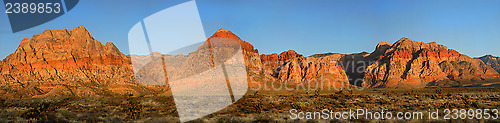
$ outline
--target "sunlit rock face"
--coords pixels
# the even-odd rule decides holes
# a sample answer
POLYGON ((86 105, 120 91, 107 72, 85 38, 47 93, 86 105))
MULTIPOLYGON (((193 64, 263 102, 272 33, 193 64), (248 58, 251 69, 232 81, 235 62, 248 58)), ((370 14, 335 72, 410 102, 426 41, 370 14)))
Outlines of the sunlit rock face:
POLYGON ((440 45, 435 42, 426 43, 414 41, 407 38, 401 38, 400 40, 386 48, 379 48, 374 52, 379 56, 372 56, 376 62, 368 67, 364 76, 365 84, 371 87, 402 88, 421 88, 431 86, 462 86, 470 84, 477 84, 497 81, 500 75, 490 67, 485 64, 480 60, 471 58, 458 52, 443 45, 440 45))
POLYGON ((85 27, 81 26, 71 30, 47 30, 30 38, 23 39, 15 52, 6 57, 1 65, 0 86, 3 90, 0 93, 4 94, 4 97, 16 97, 65 96, 97 96, 123 94, 129 93, 132 94, 141 92, 145 89, 137 84, 134 80, 129 58, 119 51, 114 44, 109 42, 104 45, 92 37, 85 27))

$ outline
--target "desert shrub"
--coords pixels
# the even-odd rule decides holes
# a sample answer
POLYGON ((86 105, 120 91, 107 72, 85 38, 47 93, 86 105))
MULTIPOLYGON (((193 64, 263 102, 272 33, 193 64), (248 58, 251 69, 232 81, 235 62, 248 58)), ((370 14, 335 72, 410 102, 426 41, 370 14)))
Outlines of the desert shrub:
POLYGON ((455 108, 456 106, 454 103, 446 102, 441 106, 441 108, 446 109, 451 108, 455 108))
POLYGON ((461 98, 464 102, 469 100, 469 96, 465 95, 464 94, 461 98))
POLYGON ((316 90, 315 91, 314 97, 318 98, 320 94, 320 91, 318 89, 316 90))
POLYGON ((443 90, 441 89, 437 89, 436 88, 435 93, 441 95, 443 92, 443 90))
POLYGON ((55 105, 53 105, 49 102, 41 102, 43 103, 38 103, 29 108, 28 110, 24 112, 21 116, 22 117, 26 119, 40 119, 47 116, 47 112, 54 111, 56 109, 55 105))
POLYGON ((130 94, 128 99, 127 97, 127 104, 125 105, 123 105, 122 111, 127 114, 126 118, 129 119, 134 119, 132 120, 140 119, 140 115, 142 110, 142 105, 139 100, 138 98, 133 98, 130 94))
POLYGON ((335 92, 336 95, 340 94, 344 94, 343 91, 345 90, 342 89, 337 92, 335 92))
POLYGON ((222 122, 228 122, 229 120, 230 119, 226 116, 227 117, 223 117, 217 118, 217 122, 221 123, 222 122))
POLYGON ((453 95, 451 93, 447 93, 446 95, 447 97, 451 97, 453 95))
POLYGON ((6 107, 6 103, 5 105, 6 100, 1 98, 0 99, 0 107, 6 107))
POLYGON ((255 121, 253 122, 262 123, 276 122, 271 115, 264 115, 262 114, 257 116, 255 121))
POLYGON ((434 94, 430 95, 430 98, 433 99, 439 99, 443 98, 439 95, 437 94, 434 94))
POLYGON ((344 100, 345 99, 349 99, 350 97, 350 95, 346 93, 348 92, 346 91, 342 89, 343 90, 341 90, 337 92, 335 92, 334 99, 344 100))
POLYGON ((25 118, 26 119, 34 119, 39 118, 37 117, 41 115, 41 113, 40 109, 36 108, 32 108, 30 109, 29 109, 22 114, 21 117, 25 118))
POLYGON ((300 103, 295 102, 291 104, 291 108, 294 109, 300 110, 302 107, 301 103, 300 103))
POLYGON ((313 119, 309 119, 305 122, 308 123, 318 123, 318 121, 313 119))
POLYGON ((259 98, 260 97, 259 92, 260 91, 257 91, 253 94, 254 98, 259 98))
POLYGON ((470 104, 470 106, 474 108, 479 108, 477 109, 482 108, 479 103, 480 102, 475 101, 471 101, 470 104))
POLYGON ((264 107, 263 102, 263 100, 259 98, 259 100, 258 98, 256 102, 254 102, 253 108, 254 108, 256 112, 261 113, 261 111, 262 111, 264 107))
POLYGON ((475 101, 471 101, 469 96, 465 95, 464 94, 461 98, 463 103, 466 109, 467 108, 472 107, 477 108, 479 107, 479 103, 475 101))
POLYGON ((390 104, 388 101, 380 99, 381 100, 377 100, 377 103, 381 105, 385 105, 390 104))
POLYGON ((389 96, 391 96, 391 93, 389 92, 383 92, 382 95, 389 96))

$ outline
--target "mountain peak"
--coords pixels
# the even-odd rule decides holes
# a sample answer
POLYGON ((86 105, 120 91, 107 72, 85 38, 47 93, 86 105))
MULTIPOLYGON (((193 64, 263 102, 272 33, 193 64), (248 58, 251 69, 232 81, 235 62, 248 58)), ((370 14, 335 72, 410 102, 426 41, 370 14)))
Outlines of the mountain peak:
POLYGON ((490 58, 494 58, 496 57, 490 54, 489 55, 485 55, 479 58, 486 58, 486 57, 490 58))
POLYGON ((234 39, 240 41, 241 39, 236 35, 230 31, 222 28, 218 29, 210 38, 227 38, 234 39))
POLYGON ((294 56, 301 55, 295 52, 297 51, 291 50, 287 50, 289 51, 285 51, 279 54, 282 55, 287 55, 294 56))
POLYGON ((403 37, 396 42, 409 42, 413 41, 413 40, 406 37, 403 37))
POLYGON ((228 32, 228 30, 221 28, 216 31, 217 32, 228 32))
POLYGON ((73 32, 73 31, 80 32, 87 32, 88 34, 88 30, 83 26, 78 26, 76 27, 72 30, 67 30, 66 28, 62 30, 64 31, 73 32))
POLYGON ((47 30, 39 34, 34 35, 31 39, 27 38, 23 39, 21 43, 16 51, 5 58, 5 61, 25 63, 30 63, 39 61, 56 60, 66 59, 74 57, 78 58, 99 56, 108 54, 118 56, 125 57, 118 49, 115 45, 111 43, 107 43, 106 46, 92 37, 86 28, 82 26, 80 26, 70 30, 65 29, 61 30, 47 30))
POLYGON ((226 38, 233 39, 239 42, 240 43, 243 50, 253 52, 258 52, 251 44, 241 39, 236 35, 232 32, 228 30, 221 28, 217 30, 210 38, 226 38))
POLYGON ((73 29, 75 30, 80 30, 78 29, 87 30, 84 26, 83 26, 77 26, 77 27, 73 29))
POLYGON ((425 42, 414 41, 411 39, 404 37, 403 37, 393 44, 392 47, 397 49, 401 49, 413 51, 417 51, 422 49, 433 50, 447 50, 449 49, 445 46, 440 44, 438 44, 435 42, 423 43, 425 42))
POLYGON ((381 42, 377 44, 376 48, 385 47, 389 47, 393 45, 394 43, 385 42, 381 42))

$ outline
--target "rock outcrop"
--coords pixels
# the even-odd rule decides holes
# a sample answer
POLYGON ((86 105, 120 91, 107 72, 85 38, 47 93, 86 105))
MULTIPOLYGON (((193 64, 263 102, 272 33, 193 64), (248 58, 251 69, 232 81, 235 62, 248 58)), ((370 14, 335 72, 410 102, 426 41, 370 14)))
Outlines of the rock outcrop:
POLYGON ((47 30, 39 34, 35 35, 30 39, 23 39, 17 50, 6 57, 1 65, 0 83, 1 93, 9 97, 58 96, 64 95, 69 96, 98 96, 131 93, 140 93, 144 88, 138 85, 134 80, 129 58, 120 52, 113 43, 108 42, 104 45, 94 39, 84 27, 80 26, 72 30, 47 30))
POLYGON ((486 55, 478 58, 478 59, 482 60, 484 63, 496 70, 496 71, 500 73, 500 57, 496 57, 491 55, 486 55))
POLYGON ((263 78, 263 82, 269 85, 276 86, 277 82, 281 86, 286 86, 290 89, 296 90, 317 89, 328 90, 341 89, 349 86, 347 77, 341 65, 338 61, 343 55, 339 54, 320 55, 316 55, 309 57, 305 57, 299 54, 292 50, 288 50, 278 54, 275 53, 267 55, 265 54, 260 55, 261 63, 262 64, 260 73, 263 78))
POLYGON ((426 43, 413 41, 407 38, 401 38, 400 40, 388 47, 389 43, 380 44, 370 57, 377 61, 366 69, 366 73, 364 77, 365 84, 370 87, 403 88, 420 88, 432 86, 439 86, 443 87, 448 86, 461 86, 473 84, 498 81, 500 75, 480 60, 471 58, 456 51, 448 48, 435 42, 426 43))
POLYGON ((262 54, 261 57, 262 62, 274 62, 278 63, 278 62, 282 63, 295 58, 302 58, 303 56, 299 54, 292 50, 288 50, 283 52, 278 55, 279 54, 275 53, 268 55, 262 54))
POLYGON ((304 84, 311 87, 313 89, 325 89, 330 90, 343 88, 349 85, 348 83, 349 81, 346 74, 338 61, 341 57, 341 55, 330 55, 323 57, 297 57, 287 61, 282 65, 276 68, 273 76, 277 78, 277 81, 284 82, 288 85, 304 84))

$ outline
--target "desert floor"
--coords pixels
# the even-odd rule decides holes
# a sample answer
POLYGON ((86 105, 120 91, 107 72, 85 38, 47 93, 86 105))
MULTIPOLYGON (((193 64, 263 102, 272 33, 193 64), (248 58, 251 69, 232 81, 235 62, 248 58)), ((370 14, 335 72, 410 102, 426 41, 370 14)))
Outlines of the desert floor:
MULTIPOLYGON (((213 114, 198 119, 191 122, 333 122, 363 122, 370 121, 362 117, 355 120, 332 119, 326 120, 322 119, 310 120, 303 119, 299 120, 290 118, 290 109, 296 109, 299 111, 308 112, 319 111, 326 109, 337 111, 343 111, 359 109, 364 109, 372 111, 378 111, 382 110, 394 112, 407 112, 418 111, 426 114, 430 109, 434 110, 453 109, 500 109, 500 87, 463 87, 461 88, 436 88, 414 89, 366 89, 362 91, 309 91, 296 91, 288 93, 275 93, 267 91, 250 91, 241 99, 234 104, 213 114)), ((14 99, 0 100, 0 122, 18 121, 22 122, 37 121, 76 122, 121 122, 125 121, 154 122, 179 122, 172 96, 158 95, 123 95, 112 97, 62 97, 44 98, 14 99)), ((448 122, 450 121, 442 119, 434 120, 429 120, 425 114, 423 120, 404 120, 390 119, 378 120, 383 122, 402 121, 427 121, 448 122)), ((455 122, 500 122, 500 120, 470 119, 464 120, 452 120, 455 122)))

